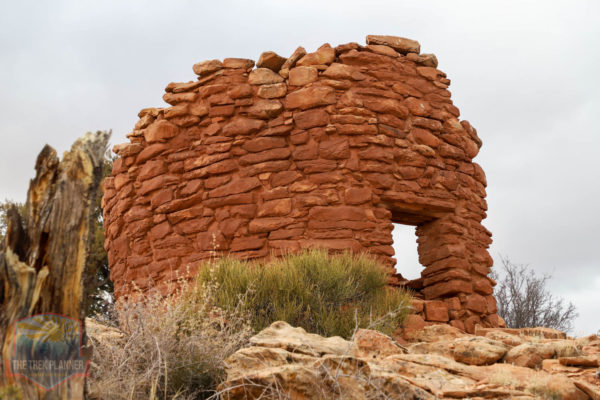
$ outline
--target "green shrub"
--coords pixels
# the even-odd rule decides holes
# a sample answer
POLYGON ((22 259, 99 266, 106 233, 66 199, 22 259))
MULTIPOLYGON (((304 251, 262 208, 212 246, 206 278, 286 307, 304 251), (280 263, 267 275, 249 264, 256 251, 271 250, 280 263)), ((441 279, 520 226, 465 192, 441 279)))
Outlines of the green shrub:
POLYGON ((326 336, 351 337, 356 327, 377 329, 389 333, 399 326, 408 312, 411 297, 404 291, 386 286, 388 276, 382 267, 370 257, 363 255, 344 254, 331 256, 324 250, 312 250, 302 253, 273 259, 265 264, 250 263, 229 258, 217 260, 200 268, 197 285, 205 285, 210 282, 218 286, 214 298, 217 307, 227 310, 232 310, 242 304, 250 318, 251 327, 258 331, 278 320, 282 320, 311 332, 326 336))

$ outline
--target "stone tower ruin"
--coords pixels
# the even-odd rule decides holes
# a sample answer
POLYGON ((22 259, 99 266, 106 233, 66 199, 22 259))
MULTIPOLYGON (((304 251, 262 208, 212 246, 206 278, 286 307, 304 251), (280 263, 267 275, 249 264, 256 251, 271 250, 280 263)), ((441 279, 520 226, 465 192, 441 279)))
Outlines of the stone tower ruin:
POLYGON ((127 296, 133 284, 145 291, 150 286, 161 288, 177 277, 193 273, 203 261, 217 254, 253 260, 316 247, 339 251, 368 252, 389 268, 392 281, 410 286, 423 301, 417 308, 417 320, 446 322, 471 332, 476 324, 497 327, 496 302, 492 295, 494 282, 488 277, 493 262, 487 250, 492 235, 481 223, 486 215, 486 177, 481 167, 472 161, 482 144, 474 128, 466 121, 459 120, 459 109, 453 105, 446 75, 438 69, 435 55, 421 53, 417 41, 389 36, 367 36, 367 46, 352 43, 331 47, 328 43, 308 55, 301 46, 287 59, 267 51, 257 61, 233 58, 207 61, 194 65, 197 81, 168 84, 163 99, 172 107, 143 109, 127 144, 114 146, 118 156, 111 176, 105 180, 103 204, 109 260, 117 298, 127 296), (394 271, 393 222, 416 226, 419 259, 423 267, 421 279, 405 282, 394 271))

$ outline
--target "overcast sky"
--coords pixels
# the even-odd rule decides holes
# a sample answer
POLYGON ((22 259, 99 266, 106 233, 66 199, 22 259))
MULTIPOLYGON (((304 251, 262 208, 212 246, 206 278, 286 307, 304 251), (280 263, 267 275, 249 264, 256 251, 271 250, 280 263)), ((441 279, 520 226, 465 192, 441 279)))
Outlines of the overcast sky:
MULTIPOLYGON (((163 88, 171 81, 193 81, 192 65, 200 60, 230 57, 258 58, 262 51, 271 50, 288 57, 299 44, 311 52, 326 41, 334 45, 354 41, 363 43, 367 34, 390 34, 419 40, 423 52, 437 54, 440 67, 452 81, 450 89, 462 116, 476 127, 484 145, 476 160, 487 173, 489 213, 483 224, 494 233, 491 253, 499 267, 501 254, 518 263, 528 263, 539 273, 553 273, 552 291, 577 305, 581 315, 576 322, 574 334, 589 334, 600 329, 600 31, 600 1, 586 1, 480 1, 374 1, 257 1, 62 1, 0 1, 0 197, 23 201, 37 154, 46 142, 62 153, 82 132, 113 129, 112 144, 124 142, 142 108, 162 105, 163 88)), ((412 277, 418 276, 414 232, 406 226, 395 235, 400 271, 412 277)))

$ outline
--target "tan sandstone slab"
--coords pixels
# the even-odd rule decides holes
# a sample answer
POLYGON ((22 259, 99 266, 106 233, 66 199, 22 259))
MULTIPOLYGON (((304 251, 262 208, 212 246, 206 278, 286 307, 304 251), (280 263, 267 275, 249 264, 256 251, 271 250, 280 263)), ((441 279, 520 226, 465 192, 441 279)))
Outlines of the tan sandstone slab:
POLYGON ((366 39, 367 44, 371 45, 383 45, 388 46, 403 54, 412 53, 420 53, 420 45, 417 41, 409 39, 396 36, 376 35, 368 35, 366 39))

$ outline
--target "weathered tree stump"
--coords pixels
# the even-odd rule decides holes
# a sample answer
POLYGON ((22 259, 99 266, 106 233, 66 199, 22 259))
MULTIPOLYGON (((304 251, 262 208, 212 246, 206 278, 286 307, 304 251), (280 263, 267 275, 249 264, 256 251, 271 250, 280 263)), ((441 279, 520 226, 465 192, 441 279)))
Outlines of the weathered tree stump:
MULTIPOLYGON (((92 223, 92 210, 102 176, 102 166, 109 134, 100 132, 86 134, 76 141, 60 162, 54 149, 46 144, 36 160, 36 177, 31 180, 26 203, 27 214, 22 218, 15 208, 8 212, 8 226, 0 258, 0 343, 3 362, 0 366, 0 385, 14 385, 19 387, 26 399, 80 399, 84 397, 85 376, 76 376, 48 390, 25 378, 12 375, 10 360, 14 356, 16 323, 21 319, 37 314, 52 313, 80 322, 81 337, 85 338, 82 278, 85 273, 92 223)), ((38 344, 45 339, 34 339, 33 346, 38 344)))

